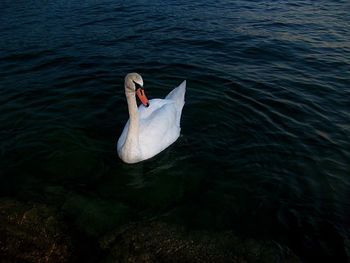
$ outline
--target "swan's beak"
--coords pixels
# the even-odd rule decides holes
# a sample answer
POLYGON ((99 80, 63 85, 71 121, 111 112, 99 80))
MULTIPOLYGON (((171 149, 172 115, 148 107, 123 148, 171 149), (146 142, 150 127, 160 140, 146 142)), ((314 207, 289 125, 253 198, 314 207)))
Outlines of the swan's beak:
POLYGON ((138 97, 144 106, 148 107, 149 106, 149 102, 147 97, 146 96, 143 88, 138 88, 136 91, 136 93, 138 97))

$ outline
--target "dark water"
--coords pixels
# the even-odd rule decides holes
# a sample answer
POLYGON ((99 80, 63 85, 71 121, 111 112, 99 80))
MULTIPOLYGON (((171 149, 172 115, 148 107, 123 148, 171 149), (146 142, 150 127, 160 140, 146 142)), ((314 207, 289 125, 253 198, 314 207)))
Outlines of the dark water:
POLYGON ((195 1, 73 1, 5 1, 0 2, 0 148, 1 158, 0 195, 19 199, 39 201, 58 207, 83 233, 97 239, 110 230, 129 222, 154 217, 193 229, 202 229, 214 231, 231 230, 242 236, 273 240, 287 245, 306 262, 322 260, 345 262, 349 259, 350 191, 350 7, 349 1, 195 1), (125 165, 116 157, 116 141, 128 117, 122 77, 133 70, 142 74, 149 97, 162 97, 185 78, 188 86, 182 120, 182 135, 174 145, 153 159, 136 165, 125 165))

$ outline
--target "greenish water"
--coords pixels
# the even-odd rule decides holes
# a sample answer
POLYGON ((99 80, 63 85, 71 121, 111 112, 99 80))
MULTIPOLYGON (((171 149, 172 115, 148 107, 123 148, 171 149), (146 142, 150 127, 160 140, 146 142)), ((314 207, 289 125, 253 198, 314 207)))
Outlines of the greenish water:
POLYGON ((349 94, 350 50, 349 3, 345 1, 219 1, 215 3, 200 1, 193 3, 182 1, 140 1, 129 3, 118 1, 49 1, 44 3, 39 1, 1 2, 0 31, 0 155, 0 195, 23 200, 39 201, 57 207, 72 225, 93 239, 97 239, 110 231, 130 222, 155 217, 193 229, 216 231, 232 230, 241 236, 275 240, 287 245, 306 262, 321 260, 348 262, 350 179, 350 113, 349 94), (124 74, 135 71, 142 74, 149 98, 163 97, 185 78, 188 85, 182 119, 182 134, 175 144, 151 160, 134 165, 123 164, 116 155, 116 142, 128 117, 123 85, 124 74))

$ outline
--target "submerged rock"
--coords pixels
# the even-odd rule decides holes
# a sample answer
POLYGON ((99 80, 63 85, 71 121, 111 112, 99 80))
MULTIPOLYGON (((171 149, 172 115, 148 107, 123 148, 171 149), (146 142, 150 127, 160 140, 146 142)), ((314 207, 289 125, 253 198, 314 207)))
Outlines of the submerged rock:
POLYGON ((64 234, 65 229, 56 218, 54 210, 44 205, 29 203, 21 203, 17 201, 9 200, 0 200, 0 262, 69 262, 71 255, 71 242, 69 237, 64 234))
POLYGON ((84 262, 153 263, 171 263, 180 262, 203 263, 210 262, 221 263, 225 262, 242 263, 295 263, 300 261, 291 251, 273 242, 239 238, 230 231, 215 233, 200 231, 187 231, 181 227, 160 222, 144 222, 127 225, 100 240, 100 247, 95 241, 90 243, 81 236, 79 240, 72 241, 72 236, 67 234, 69 230, 57 219, 55 210, 44 205, 31 203, 22 203, 17 201, 0 199, 0 263, 25 262, 56 262, 84 262))
POLYGON ((199 263, 214 262, 219 263, 223 262, 246 263, 254 262, 265 263, 294 263, 299 261, 295 255, 289 250, 273 242, 266 242, 249 239, 242 240, 236 236, 231 232, 213 233, 197 231, 195 232, 189 232, 179 227, 163 223, 155 222, 140 224, 131 224, 101 240, 100 244, 102 248, 109 251, 109 256, 106 262, 151 263, 167 263, 184 262, 199 263))

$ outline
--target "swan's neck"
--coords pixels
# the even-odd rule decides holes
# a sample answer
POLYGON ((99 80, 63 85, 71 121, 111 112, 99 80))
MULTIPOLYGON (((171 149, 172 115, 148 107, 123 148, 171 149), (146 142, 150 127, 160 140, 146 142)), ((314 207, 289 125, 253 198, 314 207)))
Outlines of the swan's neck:
POLYGON ((125 142, 123 148, 123 153, 127 159, 131 160, 129 161, 134 161, 135 158, 140 158, 139 135, 139 118, 138 109, 136 101, 135 94, 134 93, 126 92, 126 96, 128 105, 129 117, 129 122, 128 133, 127 133, 125 142))
POLYGON ((126 93, 127 103, 128 103, 129 119, 130 122, 129 125, 127 140, 130 136, 130 138, 137 138, 138 140, 139 128, 139 120, 138 109, 136 101, 135 94, 131 93, 126 93))

